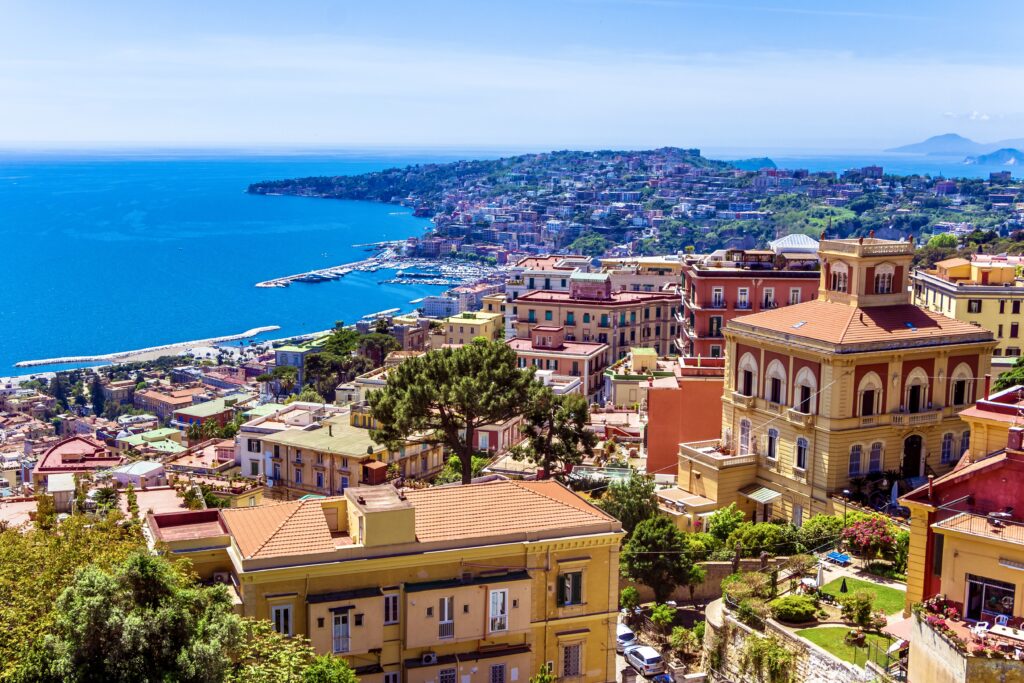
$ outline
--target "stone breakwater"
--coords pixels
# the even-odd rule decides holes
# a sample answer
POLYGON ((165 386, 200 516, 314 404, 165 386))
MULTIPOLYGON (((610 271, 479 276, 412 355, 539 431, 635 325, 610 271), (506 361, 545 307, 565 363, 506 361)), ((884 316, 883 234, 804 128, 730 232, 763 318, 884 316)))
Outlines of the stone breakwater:
POLYGON ((107 354, 63 357, 23 361, 17 362, 14 367, 30 367, 48 365, 94 362, 111 362, 124 361, 134 357, 164 351, 171 352, 167 355, 175 355, 191 347, 212 345, 220 343, 248 339, 263 333, 278 330, 279 326, 274 325, 254 328, 238 334, 185 342, 181 342, 150 347, 142 349, 107 354))

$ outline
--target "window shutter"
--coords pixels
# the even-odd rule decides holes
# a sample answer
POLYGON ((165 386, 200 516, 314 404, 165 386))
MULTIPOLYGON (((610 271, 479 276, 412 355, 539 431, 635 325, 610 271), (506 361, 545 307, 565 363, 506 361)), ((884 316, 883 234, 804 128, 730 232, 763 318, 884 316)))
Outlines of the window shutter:
POLYGON ((566 603, 565 586, 565 579, 564 575, 559 575, 556 582, 557 590, 556 602, 560 607, 566 603))
POLYGON ((582 604, 582 572, 574 573, 572 587, 572 602, 575 604, 582 604))

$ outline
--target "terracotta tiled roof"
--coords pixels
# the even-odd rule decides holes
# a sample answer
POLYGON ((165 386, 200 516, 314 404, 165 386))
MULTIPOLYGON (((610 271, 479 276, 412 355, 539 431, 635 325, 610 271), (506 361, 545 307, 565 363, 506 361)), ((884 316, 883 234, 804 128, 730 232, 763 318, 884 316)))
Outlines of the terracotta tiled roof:
POLYGON ((973 325, 907 304, 861 308, 841 303, 817 300, 783 307, 732 319, 728 325, 729 329, 758 328, 797 337, 839 345, 884 342, 899 344, 907 342, 920 342, 924 345, 939 343, 938 335, 964 337, 960 341, 985 341, 993 338, 991 333, 973 325))
POLYGON ((231 508, 222 510, 221 515, 244 558, 263 558, 333 551, 337 544, 332 537, 321 505, 322 499, 304 500, 247 508, 231 508))
POLYGON ((607 514, 592 506, 555 481, 524 482, 495 481, 465 486, 450 486, 410 491, 406 495, 415 508, 417 540, 421 542, 446 541, 528 532, 540 532, 600 524, 606 528, 611 523, 617 530, 620 524, 607 514))

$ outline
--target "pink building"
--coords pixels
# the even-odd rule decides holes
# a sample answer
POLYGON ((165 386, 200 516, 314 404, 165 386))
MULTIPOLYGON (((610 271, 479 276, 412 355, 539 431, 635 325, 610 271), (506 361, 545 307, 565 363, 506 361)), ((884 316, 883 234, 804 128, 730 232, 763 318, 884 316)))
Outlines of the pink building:
POLYGON ((579 377, 584 388, 584 395, 591 399, 602 390, 603 370, 608 366, 609 350, 608 344, 597 342, 588 342, 566 341, 565 327, 560 326, 536 326, 530 330, 530 337, 510 339, 507 343, 517 354, 520 368, 532 367, 542 370, 553 370, 555 374, 579 377))

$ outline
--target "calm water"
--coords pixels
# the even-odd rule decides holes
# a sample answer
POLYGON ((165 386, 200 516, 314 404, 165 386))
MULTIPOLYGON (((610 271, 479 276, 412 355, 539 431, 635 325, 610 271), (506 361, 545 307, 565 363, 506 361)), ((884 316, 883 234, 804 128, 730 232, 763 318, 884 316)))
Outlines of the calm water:
POLYGON ((430 224, 402 207, 372 203, 247 195, 243 190, 252 181, 305 175, 357 173, 436 158, 343 157, 123 158, 7 155, 0 156, 0 375, 13 373, 12 363, 28 359, 105 353, 237 333, 259 326, 280 325, 275 337, 326 329, 337 320, 352 322, 365 314, 396 307, 411 310, 410 300, 445 289, 434 286, 378 285, 390 272, 355 273, 337 281, 315 284, 297 283, 286 289, 257 289, 253 285, 262 279, 365 258, 369 254, 352 244, 420 235, 430 224))

